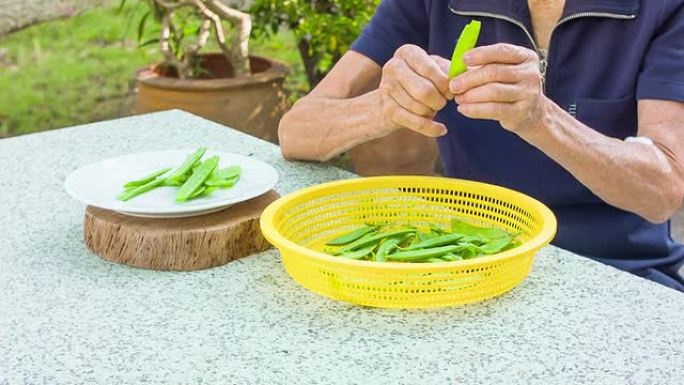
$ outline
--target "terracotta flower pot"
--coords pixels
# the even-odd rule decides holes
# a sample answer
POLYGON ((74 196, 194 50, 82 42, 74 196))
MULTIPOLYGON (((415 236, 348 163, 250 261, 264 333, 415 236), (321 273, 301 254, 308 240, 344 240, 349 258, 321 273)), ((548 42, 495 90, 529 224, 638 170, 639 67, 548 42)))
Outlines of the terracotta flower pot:
POLYGON ((283 82, 290 69, 281 62, 257 56, 250 56, 252 75, 244 78, 234 78, 231 64, 219 53, 202 54, 203 60, 202 67, 206 70, 203 78, 195 79, 180 79, 157 65, 139 70, 136 75, 138 89, 135 112, 142 113, 178 108, 240 130, 253 136, 273 142, 277 142, 277 131, 278 123, 288 107, 287 99, 283 86, 283 82))
POLYGON ((435 167, 438 156, 438 149, 435 139, 428 137, 407 129, 401 129, 385 137, 368 142, 351 149, 349 153, 351 161, 357 174, 365 176, 394 175, 436 175, 435 167))

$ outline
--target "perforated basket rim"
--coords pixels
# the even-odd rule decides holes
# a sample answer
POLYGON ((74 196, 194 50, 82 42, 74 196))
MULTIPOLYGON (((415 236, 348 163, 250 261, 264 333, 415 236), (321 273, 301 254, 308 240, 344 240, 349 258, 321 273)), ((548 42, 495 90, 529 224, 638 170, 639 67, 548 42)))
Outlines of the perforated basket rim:
POLYGON ((443 269, 456 267, 475 267, 485 264, 519 258, 523 257, 529 253, 534 253, 549 243, 555 236, 557 229, 557 221, 555 216, 549 208, 538 200, 517 191, 496 185, 454 178, 423 176, 402 175, 398 176, 362 177, 324 183, 305 188, 288 194, 271 203, 263 212, 260 219, 261 232, 266 239, 281 252, 285 251, 293 255, 301 255, 336 265, 361 266, 373 270, 404 270, 432 272, 443 269), (541 231, 531 239, 519 246, 504 252, 467 260, 448 262, 439 262, 427 264, 403 263, 383 263, 372 261, 354 260, 337 257, 301 246, 282 235, 275 226, 275 217, 290 201, 325 190, 332 190, 342 186, 347 187, 358 185, 364 185, 364 189, 369 189, 368 184, 374 184, 391 183, 396 181, 409 184, 413 181, 426 183, 431 181, 435 182, 440 181, 460 186, 467 190, 468 186, 484 188, 493 193, 499 192, 515 196, 529 204, 525 208, 535 210, 542 217, 543 223, 541 231))

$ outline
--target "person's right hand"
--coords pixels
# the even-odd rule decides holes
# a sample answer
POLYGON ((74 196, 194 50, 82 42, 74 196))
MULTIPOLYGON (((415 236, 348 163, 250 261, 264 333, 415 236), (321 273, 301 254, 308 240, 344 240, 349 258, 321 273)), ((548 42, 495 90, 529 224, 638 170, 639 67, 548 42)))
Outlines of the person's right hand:
POLYGON ((399 128, 407 128, 427 136, 434 137, 445 135, 447 130, 444 125, 433 120, 438 111, 445 107, 448 101, 454 97, 449 88, 448 70, 450 61, 435 55, 431 56, 418 46, 412 45, 404 45, 397 50, 393 58, 387 62, 383 68, 379 91, 382 102, 382 113, 385 124, 383 128, 387 134, 399 128))

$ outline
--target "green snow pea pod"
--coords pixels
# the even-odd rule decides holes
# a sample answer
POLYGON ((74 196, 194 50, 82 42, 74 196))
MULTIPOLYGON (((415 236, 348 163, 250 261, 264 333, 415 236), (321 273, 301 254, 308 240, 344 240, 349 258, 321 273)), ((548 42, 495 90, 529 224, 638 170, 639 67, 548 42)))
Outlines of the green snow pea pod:
POLYGON ((203 191, 202 196, 206 196, 210 195, 210 194, 218 189, 218 187, 208 186, 206 186, 206 188, 204 192, 203 191))
POLYGON ((453 245, 445 246, 422 250, 412 250, 402 251, 387 255, 387 260, 395 261, 408 262, 417 262, 426 260, 432 258, 439 257, 447 253, 453 252, 458 250, 459 246, 453 245))
POLYGON ((240 177, 241 176, 235 176, 235 177, 228 179, 224 180, 224 185, 219 187, 225 188, 232 187, 239 181, 240 177))
POLYGON ((378 262, 384 262, 387 255, 403 241, 403 238, 399 237, 390 238, 383 241, 380 245, 377 252, 376 252, 374 260, 378 262))
POLYGON ((432 232, 425 233, 421 232, 417 232, 419 233, 416 233, 416 239, 417 239, 416 243, 421 243, 426 241, 430 239, 436 238, 439 234, 432 232))
POLYGON ((219 170, 215 170, 212 174, 210 178, 205 182, 205 185, 225 188, 233 186, 241 176, 241 166, 232 166, 219 170))
POLYGON ((424 261, 424 262, 433 263, 439 263, 444 262, 446 261, 440 258, 436 258, 436 257, 434 258, 430 258, 424 261))
POLYGON ((429 226, 431 233, 435 233, 438 235, 444 235, 448 233, 448 232, 438 225, 434 224, 430 224, 429 226))
POLYGON ((487 254, 494 254, 499 252, 509 245, 513 238, 509 235, 507 237, 503 237, 494 240, 481 246, 479 248, 487 254))
POLYGON ((188 156, 183 164, 177 169, 174 172, 170 177, 172 179, 182 180, 194 167, 198 165, 204 155, 206 151, 206 147, 201 147, 195 152, 189 155, 188 156))
POLYGON ((181 187, 184 182, 178 179, 166 178, 165 178, 161 186, 172 187, 181 187))
POLYGON ((356 245, 362 243, 378 234, 377 231, 373 231, 369 233, 368 233, 350 244, 344 245, 337 251, 341 252, 339 253, 352 251, 355 247, 356 245))
POLYGON ((440 258, 446 261, 448 261, 450 262, 463 260, 463 258, 462 257, 450 252, 443 255, 440 258))
POLYGON ((425 241, 414 244, 408 247, 407 250, 425 249, 453 244, 460 240, 464 235, 457 233, 452 233, 425 240, 425 241))
POLYGON ((521 243, 519 241, 515 240, 514 240, 501 250, 502 251, 506 251, 514 248, 520 246, 521 243))
POLYGON ((473 244, 460 244, 455 252, 459 253, 464 259, 472 259, 479 256, 487 254, 478 246, 473 244))
POLYGON ((160 186, 165 180, 160 178, 151 181, 145 184, 125 191, 116 198, 122 201, 127 201, 133 198, 149 191, 160 186))
POLYGON ((486 243, 490 240, 489 239, 481 237, 482 236, 468 235, 464 235, 462 239, 461 239, 459 243, 463 243, 482 244, 486 243))
POLYGON ((449 73, 449 78, 452 79, 456 76, 466 72, 467 68, 462 59, 463 55, 468 51, 472 49, 476 46, 479 36, 481 28, 481 24, 479 21, 473 20, 463 29, 454 49, 449 73))
POLYGON ((416 232, 412 229, 406 229, 404 230, 398 230, 390 232, 384 233, 375 234, 367 237, 365 236, 361 238, 356 241, 349 244, 342 248, 341 251, 343 253, 354 250, 373 244, 377 245, 383 239, 416 232))
POLYGON ((453 218, 451 222, 452 232, 457 233, 461 233, 465 235, 475 236, 489 240, 510 236, 511 234, 504 230, 498 228, 492 227, 482 227, 473 225, 460 220, 457 218, 453 218))
POLYGON ((192 175, 195 171, 201 164, 201 160, 198 160, 193 166, 193 167, 184 174, 179 177, 171 177, 167 178, 170 182, 171 183, 175 183, 177 187, 178 186, 182 186, 192 175))
POLYGON ((137 187, 148 183, 167 173, 172 168, 164 168, 146 176, 140 179, 128 182, 123 186, 125 189, 137 187))
POLYGON ((203 194, 206 191, 207 187, 205 186, 201 186, 201 187, 196 190, 196 191, 192 193, 188 199, 189 200, 196 198, 203 194))
POLYGON ((378 228, 375 226, 366 226, 361 227, 354 230, 341 236, 331 240, 326 243, 326 245, 331 246, 338 246, 345 245, 357 240, 367 234, 371 232, 376 230, 378 228))
POLYGON ((232 178, 226 179, 216 179, 212 177, 209 178, 205 183, 205 185, 214 187, 227 188, 232 187, 236 183, 239 178, 239 176, 237 176, 232 178))
POLYGON ((426 235, 421 236, 421 234, 425 234, 427 233, 415 233, 411 236, 407 237, 408 242, 403 242, 400 246, 401 249, 406 248, 414 244, 418 243, 422 241, 422 239, 428 239, 424 236, 426 235))
POLYGON ((376 246, 375 244, 359 249, 355 251, 341 254, 341 258, 351 259, 355 260, 359 260, 364 258, 370 254, 376 246))
POLYGON ((207 186, 203 186, 197 190, 188 200, 191 200, 199 198, 208 196, 209 195, 218 188, 217 187, 207 186))
POLYGON ((176 198, 176 202, 185 202, 199 189, 210 176, 219 163, 219 156, 213 156, 201 164, 192 175, 180 188, 176 198))
POLYGON ((220 179, 229 179, 240 176, 242 171, 241 166, 237 165, 233 166, 231 166, 221 169, 216 172, 216 176, 220 179))
POLYGON ((192 175, 197 167, 201 164, 201 161, 198 162, 193 168, 181 176, 177 178, 172 178, 175 180, 179 182, 180 182, 181 185, 187 181, 192 175))
POLYGON ((491 228, 486 228, 482 230, 481 235, 483 237, 489 240, 493 240, 501 238, 512 238, 512 234, 509 232, 505 230, 493 227, 491 228))

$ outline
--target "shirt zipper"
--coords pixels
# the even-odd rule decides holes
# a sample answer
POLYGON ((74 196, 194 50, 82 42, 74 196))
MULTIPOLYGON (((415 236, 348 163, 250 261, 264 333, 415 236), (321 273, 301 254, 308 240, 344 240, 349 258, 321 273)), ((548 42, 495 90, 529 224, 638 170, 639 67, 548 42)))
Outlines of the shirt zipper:
MULTIPOLYGON (((549 64, 549 55, 551 51, 551 43, 546 50, 541 50, 537 45, 531 33, 522 22, 514 18, 507 16, 493 13, 483 12, 469 12, 457 11, 449 4, 449 8, 452 13, 463 16, 476 16, 489 17, 510 22, 522 29, 527 36, 539 58, 540 73, 542 77, 542 89, 546 93, 546 84, 547 72, 549 64)), ((551 32, 549 41, 551 42, 555 30, 561 25, 572 20, 585 17, 600 17, 624 20, 630 20, 636 18, 635 14, 628 15, 600 12, 580 12, 560 19, 551 32)))

